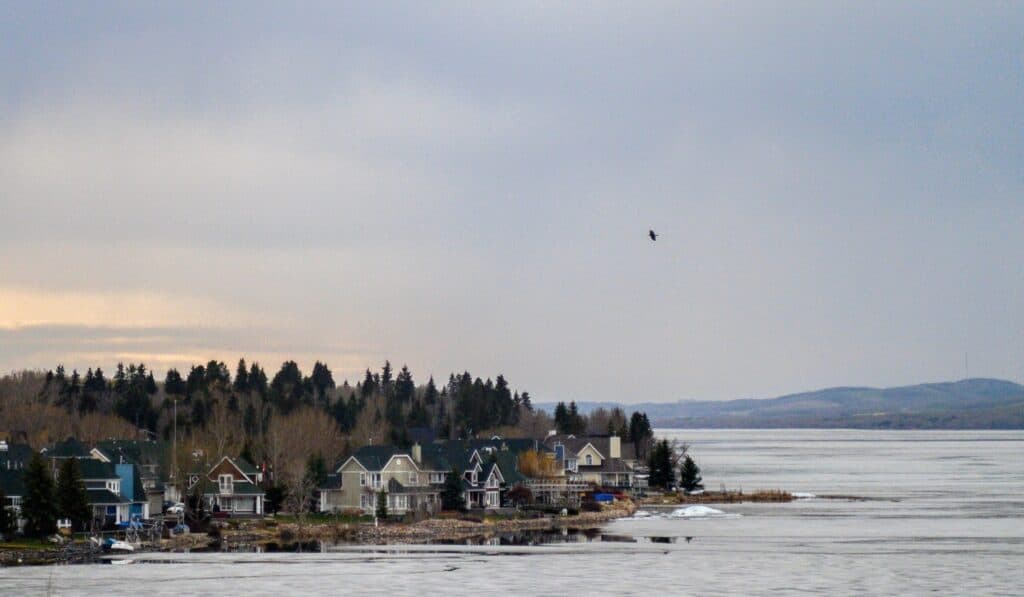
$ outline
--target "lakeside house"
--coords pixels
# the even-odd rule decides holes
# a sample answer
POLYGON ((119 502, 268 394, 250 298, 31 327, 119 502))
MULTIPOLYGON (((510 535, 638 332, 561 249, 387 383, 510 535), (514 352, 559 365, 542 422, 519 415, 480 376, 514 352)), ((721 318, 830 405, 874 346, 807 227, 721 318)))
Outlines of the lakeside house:
POLYGON ((624 444, 618 436, 578 436, 570 435, 548 435, 543 444, 554 453, 557 464, 571 480, 608 488, 631 490, 635 485, 635 472, 636 458, 635 447, 630 443, 624 444))
POLYGON ((411 511, 424 511, 430 513, 440 510, 440 496, 442 487, 448 473, 439 461, 431 457, 425 461, 422 449, 417 443, 411 449, 405 450, 392 446, 365 446, 358 449, 329 475, 327 483, 320 490, 320 510, 326 512, 331 511, 360 510, 365 513, 373 513, 376 507, 378 493, 385 491, 389 513, 402 514, 411 511))
POLYGON ((188 477, 188 493, 198 491, 211 512, 225 512, 234 515, 246 515, 255 516, 264 514, 265 492, 262 487, 264 473, 244 459, 225 456, 205 473, 190 473, 188 477))
POLYGON ((454 472, 459 475, 465 505, 471 509, 495 509, 502 506, 504 493, 512 486, 526 481, 517 469, 517 450, 534 449, 538 446, 533 440, 522 440, 521 444, 495 438, 491 440, 453 441, 436 441, 426 445, 415 444, 408 449, 391 446, 364 446, 338 466, 320 489, 320 511, 358 510, 368 514, 375 512, 378 493, 384 492, 389 513, 399 515, 411 512, 434 513, 440 510, 442 493, 448 476, 454 472))

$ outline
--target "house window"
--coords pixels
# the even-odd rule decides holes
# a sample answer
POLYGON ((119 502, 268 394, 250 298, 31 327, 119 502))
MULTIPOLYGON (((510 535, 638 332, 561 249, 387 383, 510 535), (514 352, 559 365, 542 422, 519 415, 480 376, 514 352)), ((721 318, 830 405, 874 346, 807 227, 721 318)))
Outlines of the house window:
POLYGON ((389 508, 390 508, 396 511, 399 511, 408 509, 408 495, 388 495, 389 508))
POLYGON ((380 489, 382 486, 382 473, 371 473, 371 484, 374 489, 380 489))
POLYGON ((418 474, 415 472, 410 472, 409 475, 409 481, 410 485, 418 485, 418 474))
POLYGON ((574 458, 566 460, 566 469, 574 472, 578 472, 578 460, 574 458))
POLYGON ((228 494, 232 493, 233 487, 233 476, 229 474, 222 474, 218 476, 218 484, 220 493, 224 494, 228 494))
POLYGON ((360 505, 363 509, 372 508, 371 501, 372 496, 366 494, 362 494, 360 498, 360 505))
POLYGON ((367 478, 366 473, 360 473, 359 476, 359 484, 361 487, 365 487, 367 483, 367 478))
POLYGON ((592 455, 588 454, 585 457, 585 464, 588 465, 592 465, 593 463, 593 459, 592 455))

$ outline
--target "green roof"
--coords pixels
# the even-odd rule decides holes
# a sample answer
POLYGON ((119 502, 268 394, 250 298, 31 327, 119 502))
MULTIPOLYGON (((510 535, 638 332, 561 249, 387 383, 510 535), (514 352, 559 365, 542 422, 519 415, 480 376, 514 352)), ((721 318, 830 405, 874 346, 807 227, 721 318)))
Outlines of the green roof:
POLYGON ((77 458, 78 463, 82 478, 83 480, 104 479, 118 479, 119 477, 113 464, 104 462, 93 458, 77 458))
POLYGON ((496 455, 497 464, 507 487, 524 481, 527 478, 518 471, 518 456, 511 452, 498 452, 496 455))
POLYGON ((103 505, 129 503, 129 500, 121 497, 106 489, 87 489, 88 498, 90 505, 103 505))
POLYGON ((240 458, 233 458, 232 460, 243 473, 247 475, 253 475, 259 472, 256 466, 249 462, 243 458, 239 457, 240 458))
POLYGON ((378 446, 364 446, 356 450, 353 455, 360 464, 368 470, 381 470, 386 464, 392 456, 399 453, 408 454, 408 452, 393 446, 387 445, 382 445, 378 446))
POLYGON ((170 450, 170 444, 165 441, 110 439, 98 442, 96 447, 100 450, 114 463, 127 463, 141 465, 161 465, 169 458, 170 450))
POLYGON ((90 457, 90 451, 81 442, 74 438, 70 437, 65 440, 57 443, 46 451, 46 456, 50 458, 66 458, 75 457, 86 458, 90 457))

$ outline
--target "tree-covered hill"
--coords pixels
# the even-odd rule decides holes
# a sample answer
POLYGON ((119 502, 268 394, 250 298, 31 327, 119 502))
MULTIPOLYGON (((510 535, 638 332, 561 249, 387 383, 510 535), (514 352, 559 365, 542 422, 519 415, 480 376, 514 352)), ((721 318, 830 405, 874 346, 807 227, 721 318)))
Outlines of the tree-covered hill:
MULTIPOLYGON (((954 382, 932 383, 883 389, 863 387, 840 387, 783 396, 771 399, 746 399, 722 401, 681 401, 669 403, 645 403, 628 406, 647 412, 656 427, 694 427, 759 428, 813 427, 956 429, 1024 429, 1024 386, 1009 381, 979 378, 954 382)), ((612 404, 579 402, 580 412, 588 412, 599 407, 609 408, 612 404)), ((551 408, 546 404, 537 404, 540 409, 551 408)))

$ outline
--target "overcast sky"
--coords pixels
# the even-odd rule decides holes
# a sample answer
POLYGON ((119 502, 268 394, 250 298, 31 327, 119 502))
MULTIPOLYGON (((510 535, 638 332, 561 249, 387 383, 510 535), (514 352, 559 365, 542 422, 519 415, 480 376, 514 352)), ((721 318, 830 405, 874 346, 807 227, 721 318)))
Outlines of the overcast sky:
POLYGON ((482 377, 501 373, 539 400, 660 400, 756 397, 847 384, 885 386, 961 378, 968 374, 1024 380, 1024 5, 1018 2, 841 2, 715 3, 454 3, 428 9, 425 3, 308 3, 280 10, 274 3, 4 2, 0 12, 0 369, 94 367, 141 360, 158 371, 208 360, 258 360, 272 373, 291 357, 308 373, 315 359, 327 361, 339 382, 381 362, 408 363, 419 382, 465 368, 482 377))

